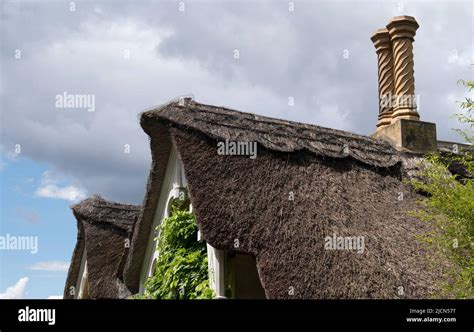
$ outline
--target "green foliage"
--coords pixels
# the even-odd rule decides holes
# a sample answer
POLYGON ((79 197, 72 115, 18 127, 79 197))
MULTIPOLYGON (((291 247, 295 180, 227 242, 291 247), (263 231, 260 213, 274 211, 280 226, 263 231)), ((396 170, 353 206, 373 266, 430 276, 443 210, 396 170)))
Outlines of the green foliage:
POLYGON ((158 229, 159 233, 157 240, 157 250, 159 254, 156 262, 154 266, 153 276, 146 281, 144 294, 139 298, 152 299, 209 299, 213 298, 213 293, 209 286, 208 267, 206 248, 205 242, 197 242, 197 234, 198 230, 194 216, 191 212, 178 209, 174 204, 170 217, 164 219, 158 229))
MULTIPOLYGON (((439 254, 447 255, 453 266, 447 271, 443 271, 449 276, 450 282, 440 285, 444 292, 437 295, 461 298, 474 298, 474 291, 472 285, 474 273, 474 248, 471 242, 474 238, 474 179, 465 179, 461 182, 457 180, 455 175, 449 172, 445 160, 441 160, 440 156, 432 155, 426 158, 429 164, 424 169, 421 174, 422 180, 411 180, 412 185, 418 190, 428 193, 429 197, 421 201, 421 209, 413 213, 420 219, 431 223, 435 226, 433 231, 420 237, 424 241, 432 247, 434 254, 432 260, 435 265, 439 254)), ((458 157, 457 160, 463 159, 462 163, 467 167, 473 169, 473 160, 466 157, 458 157)))
MULTIPOLYGON (((473 134, 474 128, 474 101, 472 97, 466 97, 464 101, 457 102, 463 112, 457 113, 454 115, 458 120, 458 121, 467 125, 467 129, 464 130, 460 129, 453 129, 458 133, 469 143, 474 144, 474 138, 473 134)), ((469 81, 460 80, 459 83, 463 84, 467 89, 471 93, 474 89, 474 81, 467 80, 469 81)))
MULTIPOLYGON (((432 263, 436 264, 439 256, 449 257, 451 264, 448 271, 444 271, 448 276, 450 281, 440 285, 443 293, 435 295, 459 298, 474 298, 473 278, 474 274, 474 196, 474 167, 473 156, 469 154, 461 155, 452 154, 447 156, 433 155, 427 156, 423 164, 423 169, 418 180, 412 180, 411 184, 418 190, 427 193, 428 197, 421 202, 421 209, 412 213, 422 220, 432 223, 435 227, 433 231, 420 237, 424 242, 428 243, 433 250, 432 263), (461 179, 457 176, 452 174, 448 169, 452 162, 465 170, 472 176, 461 179)), ((473 143, 473 100, 466 97, 466 101, 461 103, 461 113, 455 115, 461 122, 469 125, 467 130, 457 130, 466 141, 473 143)), ((472 81, 463 82, 470 92, 474 85, 472 81)))

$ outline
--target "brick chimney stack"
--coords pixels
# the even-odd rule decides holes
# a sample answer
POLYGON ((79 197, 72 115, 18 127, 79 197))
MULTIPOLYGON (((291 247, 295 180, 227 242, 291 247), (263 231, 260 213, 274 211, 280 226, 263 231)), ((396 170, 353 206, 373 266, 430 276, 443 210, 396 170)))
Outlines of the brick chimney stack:
POLYGON ((436 127, 435 123, 421 122, 417 109, 415 93, 414 74, 413 47, 414 37, 419 26, 414 17, 408 16, 398 16, 389 21, 385 29, 379 29, 372 35, 371 39, 376 49, 378 65, 378 87, 379 111, 377 129, 373 137, 387 141, 397 149, 401 151, 421 154, 437 150, 436 127))
POLYGON ((393 110, 391 100, 394 94, 393 56, 389 31, 386 29, 379 29, 372 35, 371 39, 376 49, 378 64, 378 80, 379 102, 379 113, 377 126, 379 130, 391 123, 393 110))

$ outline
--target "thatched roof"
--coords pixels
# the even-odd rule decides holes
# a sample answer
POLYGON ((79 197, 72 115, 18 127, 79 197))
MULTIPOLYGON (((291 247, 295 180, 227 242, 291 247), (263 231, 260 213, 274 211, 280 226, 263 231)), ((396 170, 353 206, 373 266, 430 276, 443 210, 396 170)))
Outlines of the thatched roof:
MULTIPOLYGON (((82 257, 84 252, 85 244, 84 227, 82 223, 78 219, 77 224, 77 237, 76 244, 74 248, 72 258, 69 267, 66 281, 64 291, 63 299, 70 299, 75 297, 70 290, 71 287, 76 287, 77 281, 79 277, 82 257)), ((76 290, 73 291, 76 292, 76 290)))
POLYGON ((178 127, 195 130, 211 138, 222 140, 253 142, 257 142, 259 146, 278 152, 288 152, 307 151, 321 157, 344 158, 349 157, 371 166, 388 167, 395 165, 399 160, 398 156, 390 145, 373 139, 369 137, 342 131, 301 123, 293 122, 247 113, 234 111, 229 109, 201 104, 186 99, 186 107, 179 106, 176 102, 154 111, 146 112, 142 115, 142 125, 146 126, 151 121, 156 120, 172 124, 178 127))
POLYGON ((64 294, 64 298, 72 298, 69 292, 69 288, 76 285, 79 275, 81 260, 85 248, 87 257, 89 290, 90 298, 120 298, 129 295, 126 290, 122 287, 120 279, 122 273, 124 258, 128 251, 126 240, 130 241, 133 228, 140 210, 139 206, 109 202, 98 196, 93 196, 73 206, 72 211, 77 220, 78 230, 78 237, 68 273, 64 294))
POLYGON ((442 278, 440 271, 426 264, 423 256, 425 248, 414 237, 430 229, 427 224, 408 216, 407 212, 415 209, 418 194, 401 181, 408 173, 403 166, 410 157, 400 155, 387 144, 368 137, 306 124, 285 121, 198 103, 186 99, 184 105, 174 102, 142 114, 141 125, 151 139, 152 165, 142 213, 138 220, 124 274, 125 285, 137 291, 141 266, 150 234, 154 215, 171 146, 173 141, 183 163, 191 200, 202 236, 208 243, 217 248, 252 254, 256 259, 259 276, 268 298, 425 298, 431 295, 436 281, 442 278), (223 156, 216 153, 217 141, 225 140, 258 142, 258 157, 253 160, 246 156, 223 156), (325 236, 364 236, 366 249, 362 254, 341 250, 324 250, 325 236), (295 200, 288 199, 291 191, 295 200), (290 286, 294 291, 294 295, 289 294, 290 286), (236 239, 240 247, 235 247, 236 239))

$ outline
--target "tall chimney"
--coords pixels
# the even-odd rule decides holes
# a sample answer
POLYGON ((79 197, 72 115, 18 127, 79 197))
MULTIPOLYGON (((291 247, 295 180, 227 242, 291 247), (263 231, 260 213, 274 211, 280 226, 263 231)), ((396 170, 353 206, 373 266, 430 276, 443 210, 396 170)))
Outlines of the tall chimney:
POLYGON ((416 109, 415 96, 414 70, 413 51, 413 45, 415 33, 419 26, 414 17, 408 16, 396 16, 388 23, 387 27, 392 43, 394 69, 395 89, 395 98, 393 107, 392 122, 393 124, 397 118, 415 120, 419 120, 419 115, 416 109))
POLYGON ((393 110, 392 99, 394 92, 393 58, 390 35, 388 29, 379 29, 372 35, 371 39, 376 49, 378 64, 378 81, 379 103, 379 114, 378 116, 377 131, 391 123, 393 110))
POLYGON ((416 31, 419 26, 415 19, 410 16, 399 16, 393 18, 384 29, 377 30, 371 37, 376 49, 378 64, 379 100, 379 112, 377 129, 373 137, 389 142, 394 147, 400 151, 421 154, 437 150, 436 124, 420 121, 415 100, 414 69, 413 54, 413 42, 416 31))

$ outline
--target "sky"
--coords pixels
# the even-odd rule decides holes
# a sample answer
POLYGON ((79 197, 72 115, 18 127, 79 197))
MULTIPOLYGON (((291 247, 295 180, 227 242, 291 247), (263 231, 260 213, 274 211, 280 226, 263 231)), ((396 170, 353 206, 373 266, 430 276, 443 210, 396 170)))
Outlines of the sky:
POLYGON ((376 54, 370 37, 376 29, 384 27, 392 16, 413 15, 420 25, 414 42, 415 91, 419 96, 419 112, 422 120, 437 123, 438 139, 456 141, 461 139, 451 130, 459 124, 450 116, 459 110, 456 103, 468 95, 458 79, 473 79, 474 47, 474 3, 470 1, 253 1, 246 0, 227 1, 22 1, 0 0, 1 45, 0 58, 1 137, 0 146, 0 236, 31 236, 37 239, 37 253, 26 250, 0 250, 0 298, 56 298, 62 294, 68 267, 77 234, 76 223, 69 206, 94 193, 114 201, 141 204, 151 161, 148 138, 139 125, 140 112, 184 95, 191 95, 197 101, 278 118, 309 123, 369 135, 374 132, 378 114, 376 54), (92 104, 82 103, 76 99, 73 105, 62 103, 64 96, 86 96, 92 104))

